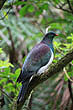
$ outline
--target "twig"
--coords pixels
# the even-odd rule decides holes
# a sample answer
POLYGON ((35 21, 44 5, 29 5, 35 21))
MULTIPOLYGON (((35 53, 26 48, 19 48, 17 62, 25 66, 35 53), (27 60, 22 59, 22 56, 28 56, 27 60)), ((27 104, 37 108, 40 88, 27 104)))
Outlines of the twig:
MULTIPOLYGON (((73 98, 72 93, 71 82, 73 82, 73 81, 69 76, 65 68, 64 67, 64 71, 68 79, 68 87, 70 94, 70 95, 72 102, 72 106, 73 104, 73 98)), ((71 67, 69 69, 72 67, 68 66, 71 67)))
POLYGON ((14 43, 12 36, 11 31, 9 27, 7 27, 8 33, 9 33, 9 37, 11 42, 11 47, 9 55, 10 55, 10 62, 13 64, 18 62, 18 58, 17 54, 18 54, 15 48, 14 43))
POLYGON ((69 0, 67 0, 68 5, 70 10, 71 10, 71 11, 73 15, 73 10, 71 4, 69 0))
POLYGON ((60 9, 69 13, 72 13, 70 10, 66 9, 59 5, 58 4, 58 8, 57 6, 54 8, 60 9))
POLYGON ((31 110, 26 106, 22 107, 26 109, 27 110, 31 110))
POLYGON ((72 81, 68 80, 68 88, 70 93, 70 97, 72 101, 72 107, 73 105, 73 98, 72 91, 71 82, 72 81))
POLYGON ((48 26, 46 29, 46 33, 47 35, 48 31, 51 27, 52 26, 48 26))
MULTIPOLYGON (((41 28, 39 24, 39 23, 36 22, 35 24, 37 24, 37 26, 40 31, 44 36, 45 34, 41 28)), ((33 24, 33 23, 32 22, 32 24, 33 24)))
POLYGON ((61 0, 60 3, 62 6, 63 7, 68 3, 61 3, 61 0))
POLYGON ((14 42, 13 41, 11 31, 9 27, 7 27, 8 33, 9 33, 9 37, 11 42, 11 46, 14 51, 15 49, 14 42))
POLYGON ((72 83, 73 81, 68 74, 64 66, 64 69, 63 69, 66 76, 67 76, 68 80, 70 80, 72 83))
POLYGON ((56 6, 52 3, 53 6, 58 9, 64 10, 63 11, 73 14, 72 9, 69 8, 69 9, 66 9, 64 7, 66 5, 66 3, 56 6), (69 10, 70 9, 70 10, 69 10))
MULTIPOLYGON (((9 9, 4 16, 0 18, 0 20, 3 20, 9 13, 11 9, 14 2, 14 0, 13 0, 11 5, 9 9)), ((3 4, 4 6, 4 4, 6 0, 5 0, 3 4)))
POLYGON ((0 20, 3 20, 9 13, 11 9, 11 7, 10 7, 6 14, 2 17, 1 16, 0 20))
POLYGON ((4 95, 8 97, 8 100, 9 98, 11 103, 13 101, 11 97, 9 96, 0 88, 0 90, 4 95))
MULTIPOLYGON (((71 82, 72 81, 68 80, 68 88, 70 93, 70 97, 72 101, 72 108, 73 106, 73 96, 72 91, 71 82)), ((69 71, 71 71, 71 69, 72 65, 70 63, 69 65, 69 71)))
POLYGON ((31 92, 29 99, 28 98, 29 101, 28 106, 29 110, 31 110, 32 106, 32 94, 31 92))
POLYGON ((1 9, 6 1, 7 0, 0 0, 0 11, 1 9))

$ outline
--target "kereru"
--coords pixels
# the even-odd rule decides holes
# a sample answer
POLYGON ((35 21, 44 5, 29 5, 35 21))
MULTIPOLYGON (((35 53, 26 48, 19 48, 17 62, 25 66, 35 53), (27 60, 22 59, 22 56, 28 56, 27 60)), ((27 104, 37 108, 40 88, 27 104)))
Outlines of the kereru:
POLYGON ((36 74, 39 75, 46 69, 47 69, 52 62, 53 60, 54 55, 53 40, 54 36, 58 36, 59 35, 54 32, 51 31, 47 33, 44 37, 42 41, 33 48, 32 49, 27 56, 24 63, 20 74, 17 80, 17 82, 21 82, 22 84, 22 86, 18 96, 17 103, 21 102, 22 101, 23 101, 25 93, 27 92, 27 90, 31 77, 36 74))

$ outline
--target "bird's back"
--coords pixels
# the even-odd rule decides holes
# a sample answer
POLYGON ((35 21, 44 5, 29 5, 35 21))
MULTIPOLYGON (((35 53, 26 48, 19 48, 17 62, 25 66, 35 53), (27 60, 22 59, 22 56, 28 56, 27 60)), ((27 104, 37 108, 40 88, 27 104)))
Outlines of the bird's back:
POLYGON ((22 71, 19 77, 22 79, 20 80, 25 80, 32 75, 33 75, 34 71, 36 73, 41 67, 47 64, 51 56, 51 52, 49 47, 47 47, 49 46, 43 43, 40 43, 36 45, 29 53, 26 59, 25 60, 24 65, 23 63, 22 71))

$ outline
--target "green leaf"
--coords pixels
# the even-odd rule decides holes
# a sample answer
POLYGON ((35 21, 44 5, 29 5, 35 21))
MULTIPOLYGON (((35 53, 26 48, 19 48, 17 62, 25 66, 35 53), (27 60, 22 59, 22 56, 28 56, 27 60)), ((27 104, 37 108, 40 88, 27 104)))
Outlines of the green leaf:
POLYGON ((8 67, 9 68, 4 68, 4 74, 6 74, 10 73, 10 68, 8 67))
POLYGON ((42 7, 43 9, 48 10, 48 3, 45 3, 42 7))
POLYGON ((22 7, 19 12, 21 16, 24 16, 27 12, 27 5, 23 7, 22 7))
POLYGON ((37 11, 35 12, 35 16, 39 16, 42 12, 42 10, 37 11))
MULTIPOLYGON (((64 78, 65 79, 63 80, 68 81, 68 79, 65 73, 64 78)), ((71 72, 67 72, 68 76, 71 77, 72 76, 71 72)))
POLYGON ((73 61, 72 59, 72 63, 73 65, 73 61))
POLYGON ((72 42, 72 37, 70 36, 68 37, 67 38, 67 42, 70 43, 72 42))
POLYGON ((10 67, 14 67, 10 62, 9 64, 9 60, 5 60, 5 61, 0 60, 0 70, 2 68, 6 68, 12 66, 10 67))
POLYGON ((22 60, 23 64, 26 58, 26 55, 22 60))
POLYGON ((34 10, 35 10, 33 5, 29 5, 28 10, 28 12, 31 12, 29 13, 34 12, 34 10))
POLYGON ((7 83, 9 84, 4 85, 4 89, 8 92, 10 93, 11 92, 15 92, 15 89, 12 83, 7 83))
POLYGON ((4 78, 0 80, 0 83, 1 85, 7 82, 7 78, 4 78))
POLYGON ((59 2, 59 0, 55 0, 55 3, 58 4, 59 2))
POLYGON ((15 72, 14 76, 15 76, 14 82, 15 81, 16 81, 21 71, 21 69, 19 67, 15 72))
POLYGON ((19 2, 14 3, 14 5, 18 6, 19 5, 24 5, 28 2, 19 1, 19 2))
POLYGON ((0 54, 3 52, 2 48, 0 48, 0 54))
POLYGON ((19 76, 21 69, 19 68, 15 71, 15 75, 17 75, 18 74, 19 76))

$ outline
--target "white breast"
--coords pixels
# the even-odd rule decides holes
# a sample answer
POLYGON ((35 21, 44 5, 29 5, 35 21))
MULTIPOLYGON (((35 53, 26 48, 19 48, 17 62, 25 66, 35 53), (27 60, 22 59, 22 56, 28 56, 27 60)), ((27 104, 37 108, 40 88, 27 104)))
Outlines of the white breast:
POLYGON ((51 57, 48 63, 44 66, 39 69, 37 73, 38 75, 42 74, 45 70, 47 70, 49 66, 52 62, 54 57, 54 55, 51 49, 50 48, 51 53, 51 57))

